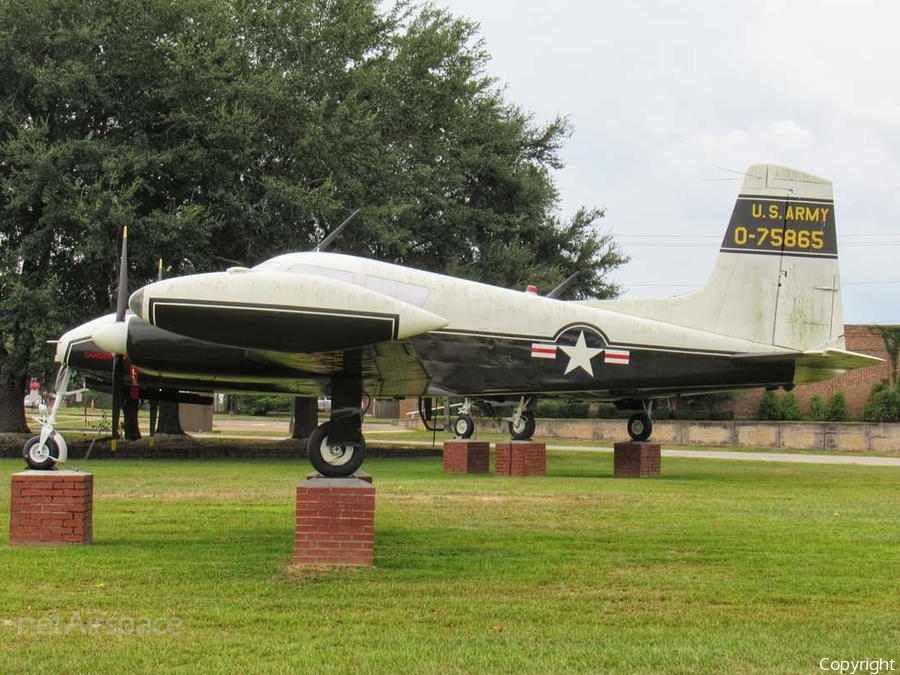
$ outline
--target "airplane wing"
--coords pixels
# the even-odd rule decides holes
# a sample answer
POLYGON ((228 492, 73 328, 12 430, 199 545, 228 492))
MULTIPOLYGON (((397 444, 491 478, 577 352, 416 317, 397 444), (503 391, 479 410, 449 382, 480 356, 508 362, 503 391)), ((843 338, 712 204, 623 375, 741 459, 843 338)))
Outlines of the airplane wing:
POLYGON ((813 368, 821 368, 835 370, 848 370, 870 366, 882 363, 883 359, 864 354, 831 348, 790 352, 764 353, 747 353, 732 355, 732 359, 738 361, 760 363, 783 363, 792 362, 798 366, 813 368))

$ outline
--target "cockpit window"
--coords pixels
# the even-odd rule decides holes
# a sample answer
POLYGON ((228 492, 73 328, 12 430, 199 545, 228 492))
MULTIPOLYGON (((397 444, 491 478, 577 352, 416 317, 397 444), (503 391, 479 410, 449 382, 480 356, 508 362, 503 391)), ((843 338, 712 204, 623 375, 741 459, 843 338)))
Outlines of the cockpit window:
POLYGON ((291 266, 288 271, 292 273, 306 274, 312 276, 329 278, 353 284, 355 280, 355 276, 353 272, 318 266, 300 263, 291 266))

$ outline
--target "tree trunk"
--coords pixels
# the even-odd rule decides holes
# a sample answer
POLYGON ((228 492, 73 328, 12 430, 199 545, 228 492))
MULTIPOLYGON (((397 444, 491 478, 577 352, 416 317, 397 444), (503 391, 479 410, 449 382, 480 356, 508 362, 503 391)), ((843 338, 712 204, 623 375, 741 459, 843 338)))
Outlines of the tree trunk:
POLYGON ((0 376, 0 433, 30 433, 25 415, 24 401, 26 382, 25 372, 17 373, 12 373, 0 376))
POLYGON ((139 403, 139 399, 133 399, 127 396, 123 406, 124 432, 124 437, 128 440, 138 440, 142 437, 140 431, 138 417, 139 403))
POLYGON ((186 435, 181 425, 179 415, 179 404, 175 402, 161 402, 159 408, 159 418, 156 433, 163 434, 186 435))
POLYGON ((294 397, 293 402, 293 407, 294 425, 292 439, 305 439, 309 437, 318 424, 318 419, 317 398, 299 397, 294 397))

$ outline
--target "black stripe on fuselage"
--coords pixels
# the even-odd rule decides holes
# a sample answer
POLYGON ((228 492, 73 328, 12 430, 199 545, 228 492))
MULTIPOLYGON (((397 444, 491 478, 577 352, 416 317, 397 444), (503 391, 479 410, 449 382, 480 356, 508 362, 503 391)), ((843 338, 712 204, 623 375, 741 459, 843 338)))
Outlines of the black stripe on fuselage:
POLYGON ((339 350, 397 339, 399 325, 399 315, 370 312, 352 312, 319 308, 185 299, 151 299, 149 303, 151 322, 167 331, 210 342, 257 349, 310 353, 339 350))
POLYGON ((569 330, 581 328, 595 332, 604 338, 610 348, 617 349, 642 350, 658 352, 667 352, 683 354, 717 356, 730 356, 737 352, 729 350, 695 349, 637 343, 623 342, 609 343, 605 333, 592 325, 584 323, 572 323, 561 329, 554 336, 532 334, 532 335, 461 329, 443 329, 429 332, 429 335, 442 335, 465 336, 483 339, 497 339, 535 343, 554 343, 558 341, 560 335, 569 330))

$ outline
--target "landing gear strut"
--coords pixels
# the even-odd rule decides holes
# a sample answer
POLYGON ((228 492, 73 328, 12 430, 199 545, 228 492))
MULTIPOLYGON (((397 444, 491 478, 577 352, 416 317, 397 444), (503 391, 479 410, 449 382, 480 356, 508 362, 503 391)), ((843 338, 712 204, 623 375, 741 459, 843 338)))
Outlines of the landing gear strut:
POLYGON ((358 355, 347 354, 343 372, 336 375, 332 382, 332 406, 330 420, 315 429, 308 440, 307 448, 310 461, 317 472, 326 477, 349 477, 360 468, 365 458, 366 446, 362 431, 362 414, 361 401, 363 396, 361 370, 361 363, 358 355))
POLYGON ((457 438, 462 439, 467 439, 472 437, 476 429, 476 424, 472 414, 472 403, 467 397, 460 408, 460 413, 453 426, 453 430, 457 438))
POLYGON ((534 433, 536 425, 536 420, 534 415, 531 411, 526 409, 531 402, 531 398, 527 398, 523 396, 516 408, 512 418, 508 421, 508 427, 510 435, 513 440, 526 440, 531 439, 534 433))
POLYGON ((68 366, 62 366, 59 371, 56 382, 56 398, 51 412, 47 419, 43 421, 40 435, 30 438, 23 447, 23 456, 29 468, 33 470, 50 470, 57 462, 66 462, 68 452, 67 445, 62 436, 55 431, 55 424, 58 412, 67 393, 70 376, 68 366))

